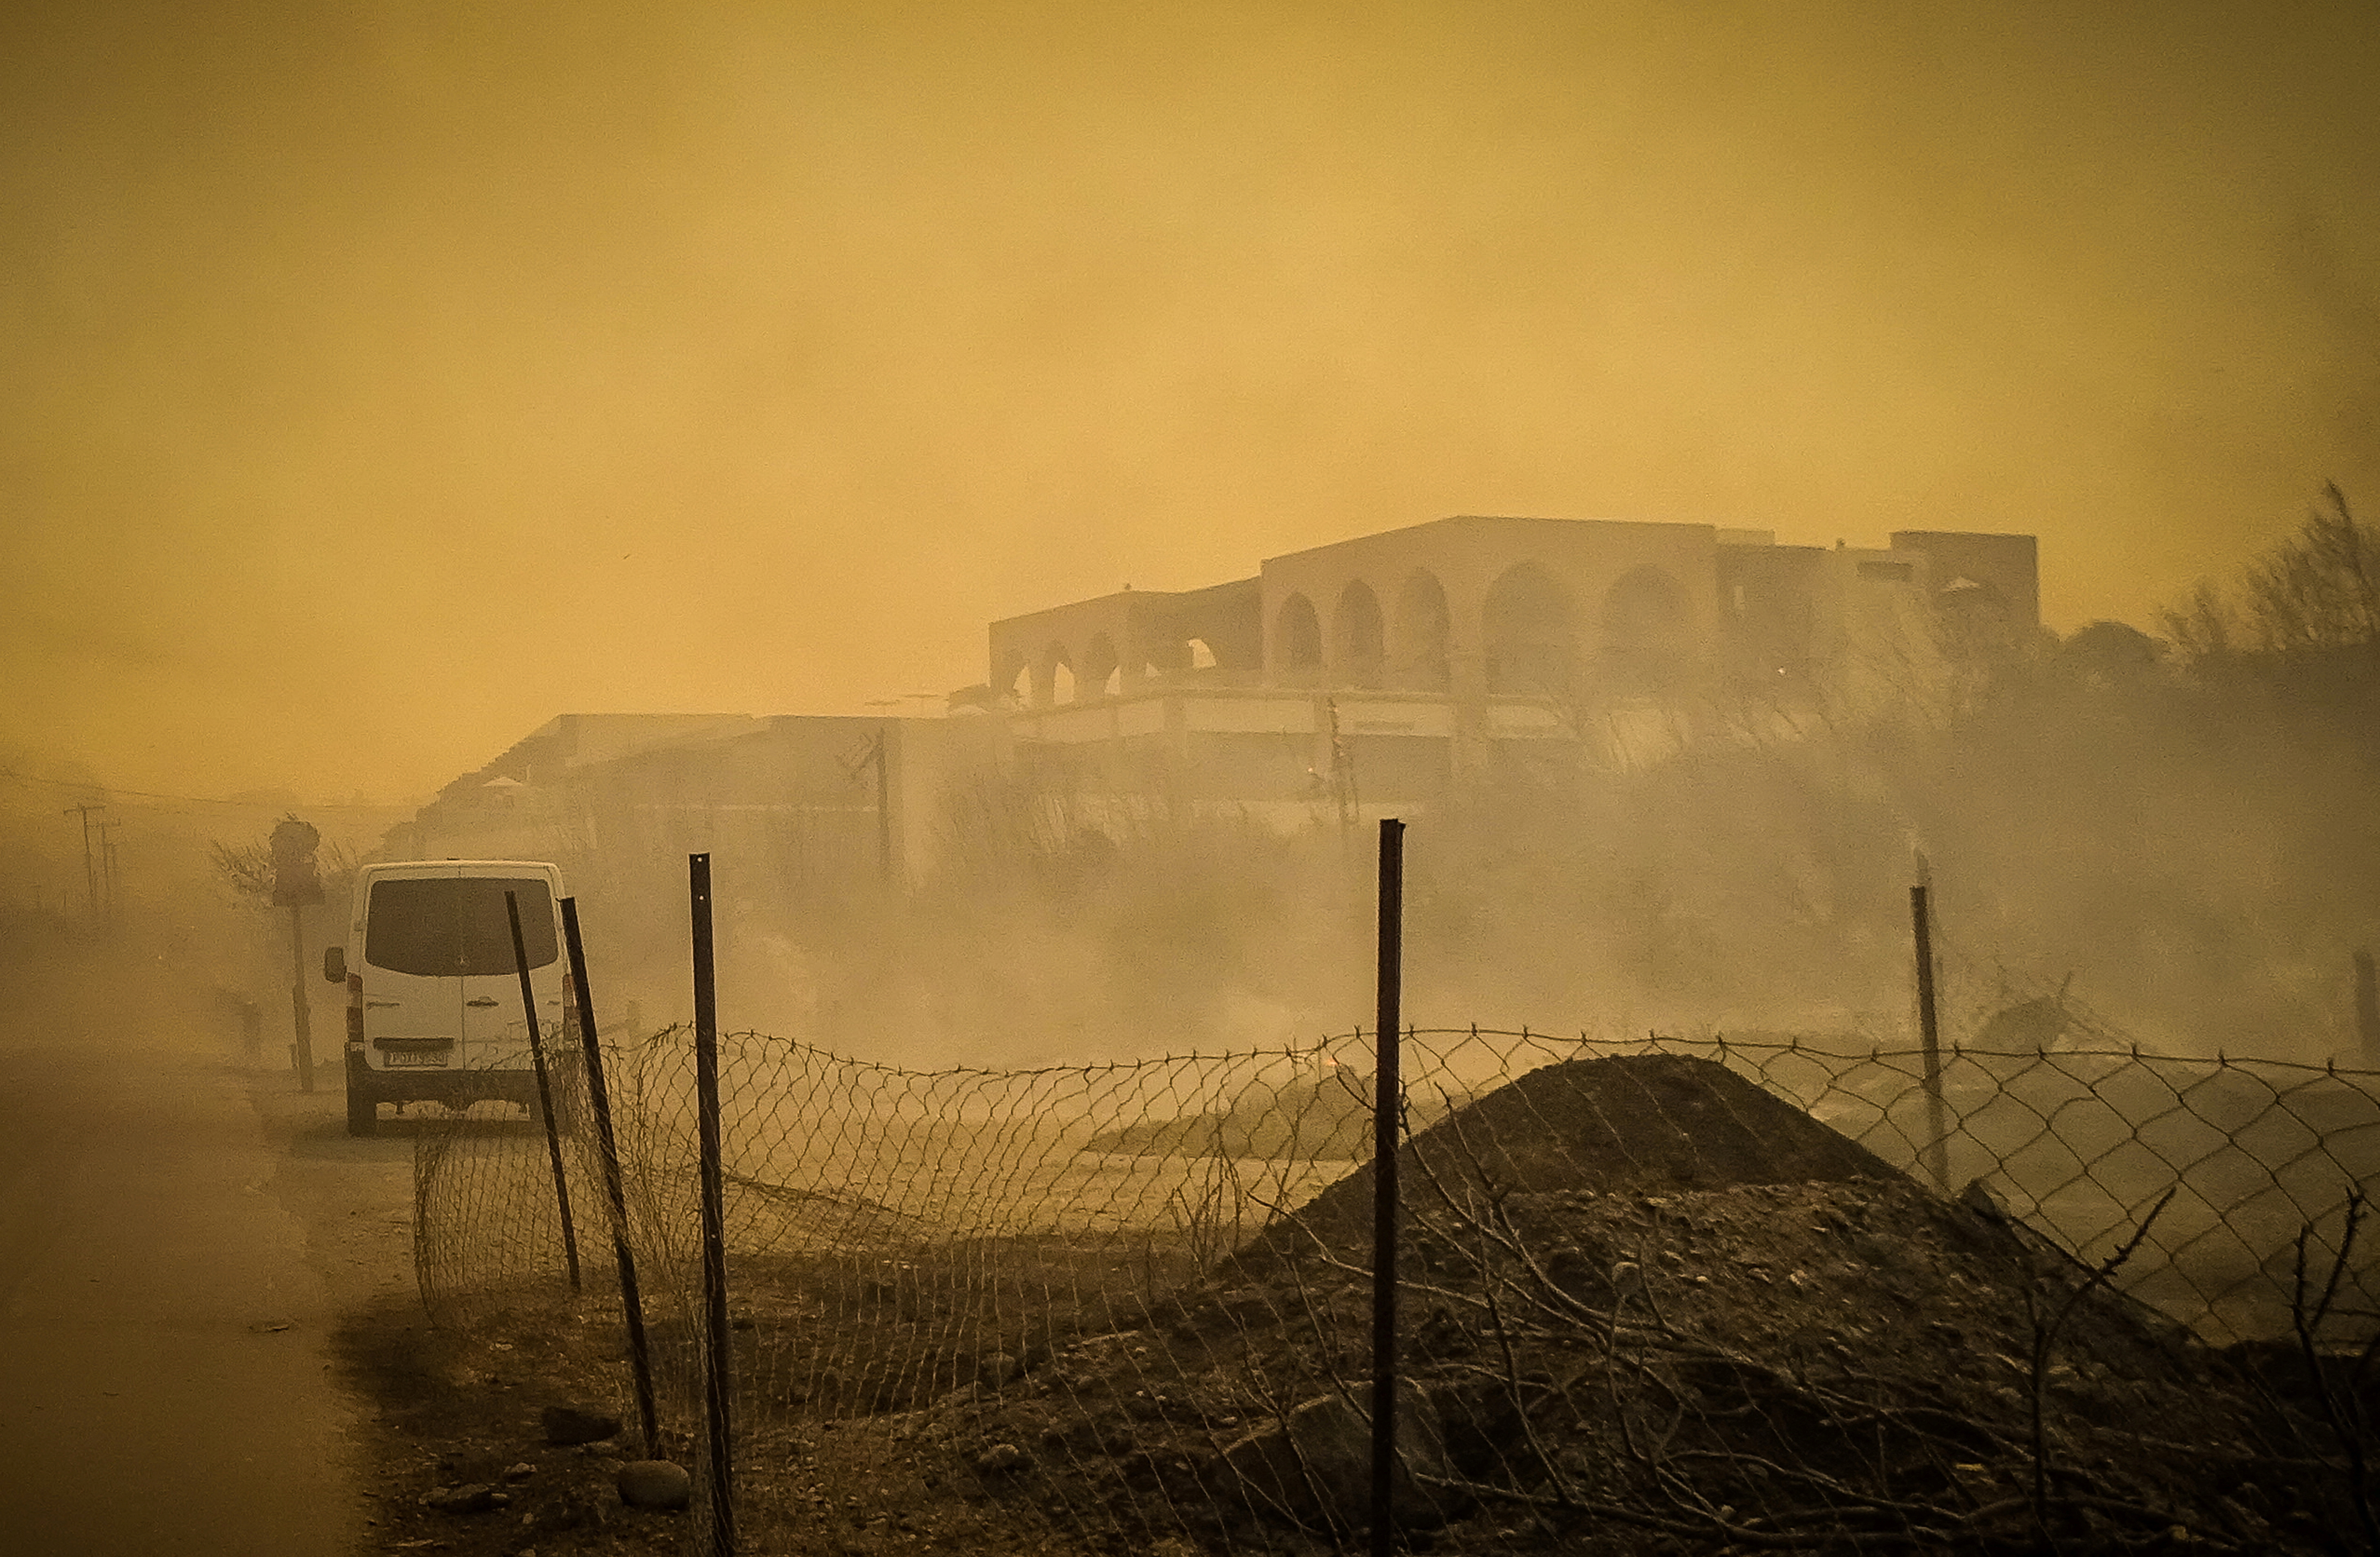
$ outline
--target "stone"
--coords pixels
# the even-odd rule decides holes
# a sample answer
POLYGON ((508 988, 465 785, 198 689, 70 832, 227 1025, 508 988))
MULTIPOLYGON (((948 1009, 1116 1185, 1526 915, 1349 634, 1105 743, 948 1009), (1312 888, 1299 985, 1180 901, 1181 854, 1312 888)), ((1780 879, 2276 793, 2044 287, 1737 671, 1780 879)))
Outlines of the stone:
POLYGON ((510 1500, 487 1483, 470 1483, 461 1486, 439 1489, 423 1499, 424 1505, 434 1512, 457 1514, 476 1514, 502 1506, 510 1500))
POLYGON ((528 1462, 516 1462, 506 1468, 503 1474, 504 1481, 516 1483, 528 1480, 536 1475, 536 1466, 528 1462))
POLYGON ((1003 1442, 991 1445, 977 1457, 975 1468, 978 1474, 987 1475, 1009 1474, 1022 1469, 1028 1462, 1028 1456, 1016 1444, 1003 1442))
POLYGON ((1017 1376, 1020 1370, 1020 1364, 1014 1356, 1003 1352, 995 1352, 982 1358, 981 1368, 983 1381, 996 1389, 1005 1385, 1017 1376))
POLYGON ((2017 1221, 2005 1198, 1985 1177, 1979 1176, 1970 1181, 1957 1197, 1957 1204, 1991 1222, 2004 1226, 2017 1221))
POLYGON ((682 1509, 689 1505, 692 1495, 692 1482, 688 1471, 673 1462, 659 1460, 638 1460, 623 1465, 614 1478, 622 1502, 631 1507, 662 1510, 682 1509))
POLYGON ((615 1414, 579 1405, 557 1405, 545 1407, 540 1417, 548 1444, 565 1446, 597 1442, 616 1436, 621 1429, 621 1418, 615 1414))

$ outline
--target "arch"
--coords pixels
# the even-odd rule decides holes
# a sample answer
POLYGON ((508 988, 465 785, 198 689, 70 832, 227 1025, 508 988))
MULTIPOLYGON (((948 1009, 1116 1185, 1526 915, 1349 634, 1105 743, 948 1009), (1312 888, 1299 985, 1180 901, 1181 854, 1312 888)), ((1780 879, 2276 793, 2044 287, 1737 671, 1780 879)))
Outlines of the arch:
POLYGON ((1483 609, 1482 636, 1488 692, 1566 697, 1571 686, 1575 644, 1569 604, 1558 584, 1536 564, 1524 562, 1508 568, 1488 589, 1483 609))
POLYGON ((1081 695, 1086 698, 1115 694, 1120 691, 1121 661, 1111 636, 1102 632, 1094 635, 1087 646, 1077 683, 1081 695))
POLYGON ((1334 662, 1343 679, 1354 685, 1376 685, 1385 661, 1385 622, 1377 598, 1370 587, 1360 580, 1349 581, 1341 593, 1333 616, 1334 662))
POLYGON ((1291 671, 1310 671, 1322 664, 1322 639, 1319 620, 1313 605, 1303 593, 1293 593, 1283 602, 1276 619, 1275 640, 1281 668, 1291 671))
POLYGON ((1451 614, 1444 588, 1435 575, 1427 569, 1416 569, 1400 586, 1391 645, 1395 663, 1420 688, 1443 690, 1450 683, 1449 656, 1451 631, 1451 614))
POLYGON ((1032 667, 1028 664, 1019 664, 1006 689, 1007 695, 1013 706, 1020 709, 1032 705, 1034 691, 1032 667))
POLYGON ((1604 674, 1612 689, 1625 693, 1646 693, 1670 686, 1690 655, 1691 614, 1683 590, 1665 570, 1649 563, 1623 574, 1607 591, 1602 601, 1600 650, 1604 674))
POLYGON ((1053 642, 1043 651, 1036 678, 1036 706, 1045 707, 1074 700, 1075 681, 1069 651, 1062 643, 1053 642))
POLYGON ((1186 640, 1189 661, 1189 668, 1195 670, 1210 670, 1216 668, 1218 662, 1212 650, 1204 639, 1195 637, 1186 640))

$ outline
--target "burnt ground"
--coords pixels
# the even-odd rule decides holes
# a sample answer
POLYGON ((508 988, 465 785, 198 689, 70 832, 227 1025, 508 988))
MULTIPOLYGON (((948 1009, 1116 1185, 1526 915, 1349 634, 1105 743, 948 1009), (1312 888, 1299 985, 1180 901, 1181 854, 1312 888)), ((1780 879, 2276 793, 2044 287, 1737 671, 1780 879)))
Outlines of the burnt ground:
MULTIPOLYGON (((1658 1056, 1571 1063, 1481 1099, 1415 1137, 1401 1160, 1412 1221, 1404 1259, 1402 1519, 1415 1550, 1645 1552, 1797 1551, 2311 1552, 2369 1549, 2342 1440, 2295 1351, 2216 1354, 1974 1196, 1948 1202, 1718 1065, 1658 1056)), ((1370 1302, 1367 1249, 1350 1228, 1369 1190, 1346 1181, 1232 1257, 1180 1279, 1039 1242, 736 1270, 740 1514, 747 1550, 778 1552, 1323 1552, 1360 1540, 1370 1302)), ((350 1369, 382 1400, 390 1451, 382 1549, 509 1554, 666 1550, 685 1539, 689 1515, 624 1510, 608 1480, 629 1439, 584 1449, 544 1446, 538 1411, 554 1400, 625 1398, 613 1310, 595 1296, 487 1315, 468 1332, 405 1332, 363 1319, 342 1338, 350 1369), (419 1500, 465 1482, 504 1488, 503 1507, 444 1514, 419 1500)), ((2319 1356, 2318 1377, 2336 1384, 2348 1360, 2319 1356)), ((694 1420, 682 1392, 667 1401, 668 1421, 694 1420)))

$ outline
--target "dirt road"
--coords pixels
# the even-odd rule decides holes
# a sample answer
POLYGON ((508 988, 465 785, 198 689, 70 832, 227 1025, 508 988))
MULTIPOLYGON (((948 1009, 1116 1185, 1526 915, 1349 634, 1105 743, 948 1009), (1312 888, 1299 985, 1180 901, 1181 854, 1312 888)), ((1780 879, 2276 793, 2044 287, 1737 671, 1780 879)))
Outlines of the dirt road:
POLYGON ((346 1386, 330 1345, 334 1317, 409 1281, 409 1144, 401 1138, 354 1142, 343 1134, 337 1071, 325 1066, 317 1094, 301 1098, 285 1070, 252 1068, 198 1023, 146 1015, 128 1024, 117 1017, 10 1024, 0 1035, 0 1551, 13 1557, 239 1553, 346 1554, 370 1541, 371 1467, 361 1463, 367 1407, 346 1386))

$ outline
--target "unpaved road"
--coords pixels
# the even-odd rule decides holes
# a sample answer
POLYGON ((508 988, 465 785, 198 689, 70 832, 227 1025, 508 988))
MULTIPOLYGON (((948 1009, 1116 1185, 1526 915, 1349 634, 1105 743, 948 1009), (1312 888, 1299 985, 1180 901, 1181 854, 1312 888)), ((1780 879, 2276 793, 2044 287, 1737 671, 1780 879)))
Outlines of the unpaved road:
POLYGON ((334 1317, 409 1283, 410 1143, 402 1137, 354 1142, 344 1135, 337 1071, 324 1066, 317 1094, 300 1097, 286 1070, 251 1067, 196 1019, 151 1011, 27 1023, 19 1012, 0 1037, 0 1552, 11 1557, 284 1553, 339 1557, 371 1544, 367 1405, 350 1393, 330 1347, 334 1317))

